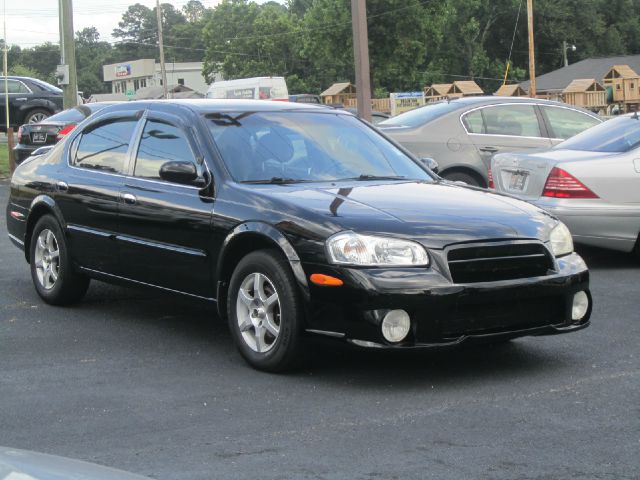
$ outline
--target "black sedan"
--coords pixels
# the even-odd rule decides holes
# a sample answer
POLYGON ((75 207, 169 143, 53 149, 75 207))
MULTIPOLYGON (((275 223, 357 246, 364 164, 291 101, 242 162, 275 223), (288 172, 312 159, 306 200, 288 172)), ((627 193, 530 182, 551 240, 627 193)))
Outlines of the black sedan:
POLYGON ((63 97, 62 90, 57 87, 43 81, 34 78, 17 76, 2 77, 0 79, 0 116, 2 120, 0 130, 5 131, 6 125, 4 120, 6 115, 6 91, 8 92, 9 114, 10 126, 16 127, 22 124, 38 122, 63 109, 63 97))
POLYGON ((113 102, 100 102, 96 103, 85 104, 65 110, 38 122, 25 124, 18 128, 18 142, 14 148, 14 157, 16 164, 19 164, 32 154, 36 150, 47 145, 52 145, 56 143, 73 130, 77 124, 81 122, 94 113, 109 105, 113 105, 113 102))
POLYGON ((571 236, 564 224, 536 207, 508 197, 443 181, 423 167, 422 163, 348 112, 286 103, 218 100, 200 101, 129 102, 105 108, 81 124, 48 154, 23 162, 13 174, 7 217, 10 240, 24 251, 37 292, 48 304, 65 305, 82 299, 92 279, 153 287, 216 303, 220 316, 228 318, 231 333, 243 357, 254 367, 274 372, 294 366, 307 335, 336 338, 363 347, 403 349, 449 346, 476 340, 503 340, 520 336, 571 332, 588 326, 591 309, 588 267, 574 251, 571 236))

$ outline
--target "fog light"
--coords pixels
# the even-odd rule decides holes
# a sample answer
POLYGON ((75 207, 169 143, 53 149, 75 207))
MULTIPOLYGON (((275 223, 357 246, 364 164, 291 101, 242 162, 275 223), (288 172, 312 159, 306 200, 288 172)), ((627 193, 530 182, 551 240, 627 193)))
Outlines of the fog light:
POLYGON ((403 310, 390 310, 384 317, 382 321, 382 334, 387 341, 396 343, 401 341, 408 335, 410 328, 410 318, 407 312, 403 310))
POLYGON ((585 291, 580 291, 574 295, 573 301, 572 312, 572 320, 577 321, 582 320, 586 314, 588 310, 589 306, 589 301, 588 296, 585 291))

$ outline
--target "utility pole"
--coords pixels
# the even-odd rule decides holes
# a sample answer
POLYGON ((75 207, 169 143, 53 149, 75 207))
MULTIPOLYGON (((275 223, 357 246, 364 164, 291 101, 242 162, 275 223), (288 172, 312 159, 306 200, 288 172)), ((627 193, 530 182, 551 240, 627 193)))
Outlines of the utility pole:
POLYGON ((533 0, 527 0, 528 26, 529 54, 529 74, 530 78, 529 93, 529 97, 534 98, 536 97, 536 87, 535 64, 535 46, 534 42, 533 19, 533 0))
POLYGON ((6 125, 7 142, 9 165, 11 175, 15 170, 16 166, 13 154, 14 142, 13 128, 10 125, 10 117, 9 113, 10 111, 8 89, 8 47, 6 31, 6 0, 3 3, 3 36, 4 42, 3 61, 4 85, 5 103, 6 125))
POLYGON ((59 0, 60 30, 61 66, 65 66, 62 71, 58 72, 59 83, 62 87, 63 91, 63 105, 65 109, 75 107, 78 102, 77 77, 75 51, 75 45, 73 23, 73 13, 72 0, 59 0))
POLYGON ((370 72, 369 59, 367 22, 366 11, 366 0, 351 0, 354 53, 356 81, 357 99, 357 112, 359 117, 370 122, 372 120, 371 97, 370 72))
POLYGON ((160 59, 161 71, 163 90, 163 98, 168 98, 168 90, 166 72, 164 52, 163 41, 162 16, 162 11, 161 9, 160 0, 156 0, 157 2, 157 11, 158 33, 159 43, 160 59))

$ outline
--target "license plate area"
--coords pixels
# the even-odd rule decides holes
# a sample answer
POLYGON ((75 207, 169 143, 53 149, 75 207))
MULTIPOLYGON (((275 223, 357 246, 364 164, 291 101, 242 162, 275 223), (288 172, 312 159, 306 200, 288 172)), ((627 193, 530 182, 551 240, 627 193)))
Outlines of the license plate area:
POLYGON ((31 137, 32 143, 45 143, 47 138, 47 133, 45 132, 32 132, 31 137))
POLYGON ((508 191, 515 192, 521 192, 525 191, 528 185, 529 177, 529 172, 522 170, 503 170, 502 173, 502 183, 508 191))

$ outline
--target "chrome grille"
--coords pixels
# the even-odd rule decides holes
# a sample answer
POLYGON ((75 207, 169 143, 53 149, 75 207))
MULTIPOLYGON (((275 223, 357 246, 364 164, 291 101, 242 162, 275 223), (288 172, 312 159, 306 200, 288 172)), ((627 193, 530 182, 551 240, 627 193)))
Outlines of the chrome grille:
POLYGON ((455 283, 472 283, 497 281, 542 276, 547 275, 553 271, 554 263, 549 251, 540 243, 533 242, 521 243, 508 243, 465 245, 452 247, 448 252, 447 259, 450 272, 455 283))

